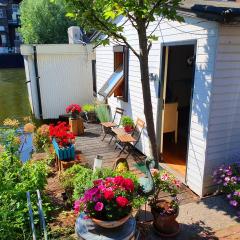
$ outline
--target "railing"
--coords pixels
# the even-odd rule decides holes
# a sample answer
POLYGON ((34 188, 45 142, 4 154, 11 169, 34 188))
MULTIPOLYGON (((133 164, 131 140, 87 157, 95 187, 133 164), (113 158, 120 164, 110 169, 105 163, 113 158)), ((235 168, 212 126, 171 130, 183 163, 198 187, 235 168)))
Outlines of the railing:
MULTIPOLYGON (((44 239, 45 240, 47 240, 48 239, 47 232, 46 224, 44 215, 42 205, 42 201, 41 197, 40 192, 39 190, 36 190, 37 196, 37 200, 38 212, 40 220, 41 228, 41 233, 43 233, 44 239)), ((27 198, 27 202, 29 213, 30 224, 32 232, 33 238, 33 240, 37 240, 37 236, 34 223, 34 218, 32 206, 30 193, 29 190, 26 194, 27 198)))

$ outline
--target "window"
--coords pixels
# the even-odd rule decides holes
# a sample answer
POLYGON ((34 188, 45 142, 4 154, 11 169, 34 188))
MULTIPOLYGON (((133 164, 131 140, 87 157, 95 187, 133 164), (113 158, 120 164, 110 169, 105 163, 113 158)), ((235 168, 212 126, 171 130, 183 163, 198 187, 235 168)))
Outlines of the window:
POLYGON ((128 101, 128 73, 129 51, 127 47, 125 46, 118 45, 113 47, 114 61, 114 66, 113 73, 107 81, 99 91, 98 93, 104 97, 106 98, 111 96, 112 95, 126 102, 128 101))

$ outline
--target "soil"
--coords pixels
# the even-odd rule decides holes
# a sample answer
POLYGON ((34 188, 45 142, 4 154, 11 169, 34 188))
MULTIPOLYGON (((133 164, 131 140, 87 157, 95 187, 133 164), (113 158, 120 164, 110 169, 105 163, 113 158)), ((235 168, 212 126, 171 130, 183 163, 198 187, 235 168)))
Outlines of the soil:
POLYGON ((64 190, 59 181, 59 173, 54 165, 51 169, 50 173, 47 180, 46 193, 55 209, 52 214, 52 218, 51 222, 48 223, 49 228, 50 228, 49 232, 52 237, 50 238, 53 239, 76 239, 74 232, 76 217, 77 217, 74 213, 71 206, 68 205, 66 201, 64 201, 62 195, 64 192, 64 190), (68 237, 71 236, 71 238, 68 237))

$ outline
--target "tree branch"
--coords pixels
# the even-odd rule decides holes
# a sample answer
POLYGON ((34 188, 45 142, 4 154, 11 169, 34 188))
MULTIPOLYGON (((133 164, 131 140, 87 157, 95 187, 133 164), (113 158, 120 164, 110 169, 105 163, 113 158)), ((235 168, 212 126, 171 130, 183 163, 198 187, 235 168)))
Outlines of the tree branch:
MULTIPOLYGON (((116 39, 121 39, 126 45, 127 46, 131 49, 134 54, 139 58, 140 56, 135 50, 127 41, 125 37, 120 33, 118 33, 113 30, 109 27, 108 27, 106 23, 97 17, 97 16, 93 10, 91 12, 93 17, 105 30, 108 36, 112 36, 116 39)), ((86 8, 86 7, 82 1, 81 0, 79 1, 85 9, 89 9, 90 8, 86 8)))
POLYGON ((152 31, 148 37, 149 39, 152 35, 156 30, 160 24, 163 18, 162 16, 161 18, 158 22, 156 26, 153 31, 152 31))
MULTIPOLYGON (((162 0, 158 0, 154 5, 150 11, 148 15, 149 16, 148 19, 153 15, 154 15, 155 10, 162 5, 166 5, 167 7, 168 3, 167 1, 165 4, 162 4, 162 0)), ((150 20, 148 20, 146 25, 146 29, 149 25, 150 23, 150 20)))

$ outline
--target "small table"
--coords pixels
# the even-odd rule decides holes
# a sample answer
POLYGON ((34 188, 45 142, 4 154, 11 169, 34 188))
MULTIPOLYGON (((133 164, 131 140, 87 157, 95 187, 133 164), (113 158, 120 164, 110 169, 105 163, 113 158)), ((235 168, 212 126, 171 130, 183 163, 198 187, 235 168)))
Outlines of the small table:
POLYGON ((85 213, 81 213, 79 217, 77 218, 75 226, 75 230, 77 235, 79 239, 86 240, 130 240, 134 236, 136 228, 136 222, 135 218, 131 217, 130 217, 126 223, 119 227, 112 229, 103 228, 93 223, 91 219, 86 217, 85 213))

